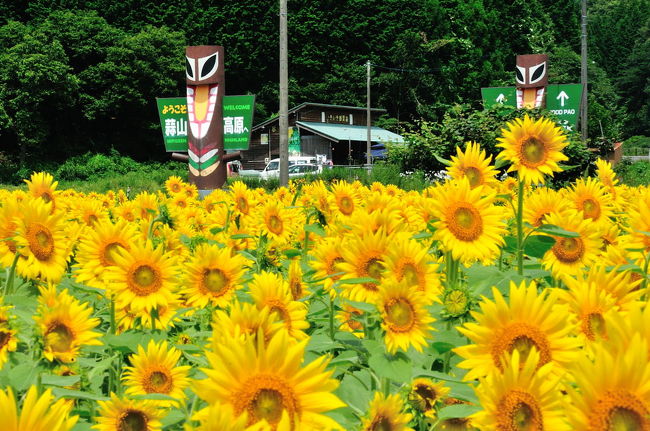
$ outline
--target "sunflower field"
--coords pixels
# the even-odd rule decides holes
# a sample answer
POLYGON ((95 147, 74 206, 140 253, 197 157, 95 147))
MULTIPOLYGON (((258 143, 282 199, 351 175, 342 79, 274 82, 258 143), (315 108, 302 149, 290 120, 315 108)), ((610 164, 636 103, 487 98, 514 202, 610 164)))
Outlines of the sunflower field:
POLYGON ((0 264, 5 268, 0 289, 0 427, 3 431, 312 430, 650 430, 650 307, 646 307, 650 256, 650 188, 621 186, 608 162, 597 161, 597 175, 556 190, 544 186, 546 180, 563 169, 565 137, 553 121, 526 117, 505 124, 498 145, 503 151, 493 161, 477 143, 470 142, 446 163, 448 178, 418 193, 376 183, 369 187, 354 182, 294 183, 270 193, 238 183, 200 199, 195 187, 171 176, 162 191, 129 197, 122 191, 99 194, 57 189, 57 183, 49 173, 33 173, 24 190, 0 190, 0 264))

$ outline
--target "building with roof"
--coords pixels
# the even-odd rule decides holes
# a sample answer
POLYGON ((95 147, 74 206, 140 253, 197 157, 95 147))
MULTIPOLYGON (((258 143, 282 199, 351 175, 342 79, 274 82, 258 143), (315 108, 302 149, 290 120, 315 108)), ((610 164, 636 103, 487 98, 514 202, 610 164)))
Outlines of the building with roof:
MULTIPOLYGON (((288 110, 289 140, 289 155, 313 156, 322 155, 336 165, 353 164, 363 164, 366 160, 367 135, 366 108, 306 102, 288 110)), ((242 160, 246 169, 263 169, 268 160, 279 157, 279 115, 253 126, 249 149, 242 152, 242 160)), ((371 126, 372 156, 381 154, 375 149, 382 148, 388 142, 404 142, 402 136, 376 126, 371 126)), ((373 124, 386 110, 377 108, 371 108, 371 120, 373 124)))

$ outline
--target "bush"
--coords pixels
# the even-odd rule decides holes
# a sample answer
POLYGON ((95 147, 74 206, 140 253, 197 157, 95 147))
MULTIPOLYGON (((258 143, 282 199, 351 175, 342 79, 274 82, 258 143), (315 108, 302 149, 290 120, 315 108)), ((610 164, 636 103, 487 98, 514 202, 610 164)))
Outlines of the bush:
POLYGON ((650 185, 650 162, 646 161, 640 161, 632 162, 628 160, 623 160, 613 168, 619 177, 620 181, 626 185, 633 186, 650 185))
MULTIPOLYGON (((457 105, 446 113, 441 123, 420 122, 418 130, 403 133, 407 144, 388 144, 388 162, 400 167, 402 172, 424 171, 429 177, 446 168, 439 158, 447 159, 456 154, 456 147, 464 148, 465 142, 474 141, 478 143, 486 150, 487 154, 495 157, 501 151, 497 146, 497 139, 502 135, 501 130, 506 127, 508 122, 521 117, 526 113, 536 119, 542 116, 552 119, 556 118, 549 112, 541 109, 527 110, 519 110, 509 107, 495 106, 487 110, 477 111, 466 105, 457 105)), ((555 181, 560 182, 570 181, 582 175, 596 156, 581 143, 579 134, 570 131, 567 135, 569 143, 564 152, 569 158, 566 164, 572 167, 557 175, 555 181)))

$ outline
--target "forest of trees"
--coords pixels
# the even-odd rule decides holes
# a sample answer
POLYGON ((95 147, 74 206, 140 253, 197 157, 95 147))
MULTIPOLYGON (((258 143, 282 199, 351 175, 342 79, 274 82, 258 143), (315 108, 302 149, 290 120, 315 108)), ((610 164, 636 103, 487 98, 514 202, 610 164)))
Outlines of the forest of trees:
MULTIPOLYGON (((226 94, 257 94, 256 124, 278 111, 278 0, 208 2, 210 1, 4 0, 0 5, 0 161, 23 157, 61 159, 88 151, 104 152, 112 148, 140 159, 164 157, 154 98, 184 95, 184 46, 215 43, 225 47, 226 94)), ((514 84, 515 54, 542 53, 550 54, 550 83, 580 82, 580 1, 522 0, 507 2, 492 0, 323 0, 316 2, 289 1, 289 106, 306 101, 365 106, 365 61, 374 63, 372 82, 373 104, 388 110, 387 127, 407 127, 419 120, 438 121, 456 104, 467 104, 481 110, 480 87, 514 84)), ((620 139, 635 135, 650 135, 650 0, 593 0, 589 2, 589 135, 620 139)))

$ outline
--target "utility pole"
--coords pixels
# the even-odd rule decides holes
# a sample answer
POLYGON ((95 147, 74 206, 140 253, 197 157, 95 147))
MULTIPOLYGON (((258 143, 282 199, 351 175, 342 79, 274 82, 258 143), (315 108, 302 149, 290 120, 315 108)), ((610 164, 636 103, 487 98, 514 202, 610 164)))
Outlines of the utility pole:
POLYGON ((279 178, 280 186, 288 186, 288 64, 287 41, 287 0, 280 0, 280 77, 279 138, 279 145, 280 167, 279 178))
POLYGON ((371 64, 369 59, 366 64, 367 68, 367 160, 366 162, 369 168, 372 162, 371 157, 371 107, 370 84, 371 64))
POLYGON ((581 79, 581 83, 583 87, 581 106, 581 117, 580 121, 581 125, 582 142, 586 144, 588 135, 587 121, 588 103, 587 92, 588 80, 587 41, 587 0, 581 0, 581 79))

